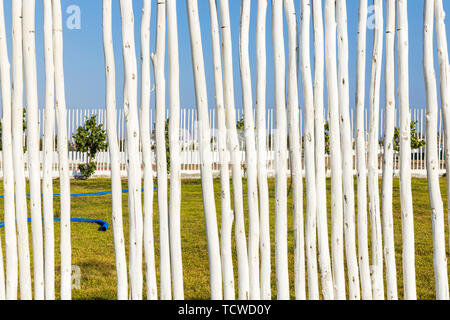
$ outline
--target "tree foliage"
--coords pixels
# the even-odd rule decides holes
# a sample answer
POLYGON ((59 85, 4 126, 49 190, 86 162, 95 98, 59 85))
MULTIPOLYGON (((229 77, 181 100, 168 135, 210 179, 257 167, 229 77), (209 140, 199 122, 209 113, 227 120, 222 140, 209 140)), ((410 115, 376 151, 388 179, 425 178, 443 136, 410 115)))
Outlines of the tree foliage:
POLYGON ((94 115, 86 119, 84 126, 80 126, 77 130, 76 134, 73 135, 73 139, 75 143, 75 147, 77 151, 87 154, 87 160, 86 164, 79 165, 79 170, 83 179, 87 179, 91 177, 96 171, 96 167, 95 158, 97 153, 102 151, 106 151, 108 147, 106 140, 107 137, 106 132, 103 128, 103 124, 97 124, 97 117, 98 116, 94 115))

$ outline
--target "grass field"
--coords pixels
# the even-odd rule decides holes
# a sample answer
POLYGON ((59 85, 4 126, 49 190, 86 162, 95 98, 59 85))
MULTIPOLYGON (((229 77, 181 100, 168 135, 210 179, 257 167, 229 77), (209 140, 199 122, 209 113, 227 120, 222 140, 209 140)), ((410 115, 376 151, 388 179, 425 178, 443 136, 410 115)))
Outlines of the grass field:
MULTIPOLYGON (((81 290, 73 290, 73 299, 116 299, 116 283, 113 240, 111 228, 106 232, 98 232, 96 225, 72 223, 72 264, 80 267, 82 273, 81 290)), ((186 299, 209 299, 209 281, 208 260, 201 187, 200 180, 184 181, 182 188, 182 222, 181 226, 185 295, 186 299)), ((413 199, 414 203, 417 287, 418 299, 435 299, 433 264, 432 233, 427 183, 426 179, 413 179, 413 199)), ((85 198, 72 198, 72 217, 102 219, 111 224, 111 195, 85 198)), ((394 222, 399 292, 400 298, 403 297, 403 289, 401 255, 401 222, 398 178, 394 183, 394 222)), ((72 181, 71 188, 72 193, 97 192, 110 190, 110 181, 105 178, 86 181, 72 181)), ((293 283, 293 248, 292 215, 289 214, 288 221, 289 263, 291 296, 294 292, 293 283)), ((272 264, 274 269, 274 180, 269 180, 270 197, 272 244, 272 264)), ((59 225, 55 224, 56 250, 56 290, 59 291, 59 225)), ((155 202, 154 220, 155 250, 157 261, 157 270, 159 278, 159 267, 158 260, 159 254, 157 206, 155 202)), ((128 239, 128 226, 127 195, 123 195, 123 210, 125 235, 128 239)), ((273 296, 276 298, 275 273, 273 268, 272 276, 273 296)), ((55 216, 59 216, 59 198, 55 198, 55 216)), ((220 198, 216 198, 216 203, 220 228, 220 198)), ((442 178, 441 184, 446 208, 445 189, 445 182, 442 178)), ((215 193, 220 195, 220 183, 215 181, 215 193)), ((59 184, 55 181, 54 193, 59 193, 59 184)), ((4 229, 1 233, 3 249, 4 251, 4 229)), ((3 215, 3 200, 0 204, 1 215, 3 215)), ((125 180, 122 188, 127 188, 125 180)), ((331 197, 328 191, 328 204, 331 197)), ((289 199, 289 209, 291 206, 291 199, 289 199)), ((235 266, 235 275, 237 278, 237 271, 235 266)))

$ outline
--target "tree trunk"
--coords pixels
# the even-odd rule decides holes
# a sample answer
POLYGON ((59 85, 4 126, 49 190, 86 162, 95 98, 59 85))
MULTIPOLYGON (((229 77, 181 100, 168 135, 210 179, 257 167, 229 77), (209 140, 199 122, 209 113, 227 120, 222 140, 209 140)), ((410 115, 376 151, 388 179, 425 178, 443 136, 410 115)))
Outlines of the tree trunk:
POLYGON ((392 208, 393 198, 392 194, 393 190, 393 168, 394 146, 394 135, 396 106, 395 77, 395 0, 388 0, 387 5, 386 40, 386 67, 385 65, 386 89, 385 124, 384 137, 383 169, 382 190, 382 203, 383 233, 384 249, 386 264, 386 274, 387 296, 389 300, 398 300, 395 254, 393 220, 393 210, 392 208))
POLYGON ((415 265, 414 234, 414 221, 412 200, 411 179, 411 149, 410 128, 411 118, 409 106, 409 59, 408 28, 407 1, 403 0, 397 0, 397 10, 398 50, 399 95, 400 138, 400 194, 402 213, 402 230, 403 252, 403 273, 405 300, 416 300, 416 295, 415 265))
POLYGON ((246 153, 247 189, 248 197, 249 227, 248 244, 249 266, 250 300, 260 300, 260 280, 259 257, 259 216, 258 195, 257 172, 257 158, 255 137, 252 92, 252 88, 249 53, 249 42, 250 14, 251 4, 250 0, 242 0, 241 15, 241 25, 239 43, 239 50, 241 77, 244 120, 244 127, 246 153))
POLYGON ((27 121, 27 136, 29 161, 30 191, 30 202, 33 251, 34 293, 34 298, 38 300, 45 299, 44 282, 43 238, 42 223, 40 177, 40 156, 39 139, 40 135, 39 124, 36 57, 35 36, 35 0, 23 0, 23 44, 25 48, 24 53, 24 69, 26 89, 27 121))
POLYGON ((234 98, 233 61, 232 51, 231 28, 229 9, 229 0, 219 0, 221 28, 222 32, 223 84, 224 82, 224 99, 226 111, 228 140, 228 148, 230 151, 230 159, 232 167, 233 194, 234 202, 235 224, 235 233, 237 254, 238 266, 238 274, 239 300, 249 300, 249 264, 245 231, 244 208, 243 196, 242 175, 241 160, 239 143, 236 125, 236 114, 234 98))
POLYGON ((427 143, 426 148, 427 170, 428 183, 431 211, 433 235, 433 254, 435 278, 436 290, 436 298, 439 300, 449 300, 449 293, 445 237, 445 222, 443 208, 443 204, 440 190, 439 175, 439 169, 438 140, 437 136, 438 104, 437 88, 434 65, 433 34, 433 27, 434 9, 435 1, 431 0, 426 0, 424 12, 424 40, 423 44, 424 64, 424 71, 427 96, 427 120, 426 131, 427 143))
POLYGON ((368 5, 367 0, 360 0, 358 33, 357 68, 356 111, 356 151, 357 173, 357 187, 358 229, 358 247, 361 287, 361 296, 363 300, 372 300, 372 288, 370 274, 370 265, 368 247, 368 233, 367 210, 367 181, 366 158, 366 141, 365 118, 365 89, 366 67, 366 53, 367 25, 368 5))
POLYGON ((105 60, 106 82, 106 98, 107 126, 108 141, 111 163, 111 185, 113 194, 112 197, 112 215, 116 270, 117 276, 117 296, 118 300, 127 300, 128 296, 128 282, 124 234, 123 230, 122 203, 122 189, 120 171, 120 154, 116 129, 116 84, 114 52, 112 33, 112 0, 103 0, 103 33, 105 60))
POLYGON ((180 148, 180 107, 179 76, 178 28, 177 23, 176 0, 167 0, 167 23, 168 39, 169 61, 169 82, 170 112, 169 133, 171 170, 170 181, 170 197, 169 218, 170 240, 170 249, 172 273, 173 293, 175 300, 184 300, 183 277, 180 225, 181 195, 181 171, 180 148))
POLYGON ((9 300, 17 300, 18 272, 18 265, 17 248, 14 194, 14 178, 12 148, 12 134, 11 127, 12 123, 11 112, 11 86, 10 67, 6 37, 3 1, 0 4, 0 74, 1 90, 2 112, 2 156, 3 164, 2 168, 3 174, 4 205, 5 237, 6 265, 6 290, 5 287, 5 276, 3 262, 3 251, 0 255, 0 300, 8 299, 9 300))
POLYGON ((310 0, 302 0, 301 5, 301 39, 302 43, 301 50, 301 65, 303 84, 303 93, 305 121, 305 132, 304 136, 306 185, 307 190, 306 219, 306 251, 308 278, 309 300, 319 300, 319 289, 318 282, 316 244, 317 240, 316 234, 317 230, 317 208, 316 203, 317 199, 316 190, 315 144, 314 101, 314 96, 311 69, 310 46, 310 36, 311 8, 310 0))
POLYGON ((379 122, 380 94, 383 41, 383 21, 382 0, 374 0, 375 16, 374 42, 373 46, 371 79, 370 92, 370 112, 368 154, 368 174, 369 210, 371 229, 372 253, 372 274, 373 296, 375 300, 384 300, 383 269, 383 258, 382 239, 381 220, 379 196, 379 122))
POLYGON ((347 10, 346 0, 336 0, 338 35, 338 54, 339 74, 338 87, 339 93, 340 125, 342 154, 344 209, 344 225, 345 247, 346 258, 348 274, 349 294, 350 300, 359 300, 361 295, 360 290, 358 263, 356 250, 355 227, 355 202, 354 187, 353 164, 353 142, 352 138, 350 114, 349 93, 349 83, 348 64, 349 60, 348 43, 347 10))
POLYGON ((13 158, 15 182, 16 211, 19 266, 20 298, 23 300, 32 300, 32 295, 29 242, 27 212, 26 186, 24 168, 23 139, 23 117, 24 113, 23 104, 23 52, 22 48, 23 44, 22 39, 22 1, 11 0, 12 22, 12 69, 13 81, 12 86, 13 90, 12 95, 12 114, 13 158))
POLYGON ((288 120, 289 142, 289 149, 292 185, 293 213, 293 223, 295 247, 294 258, 295 290, 297 300, 306 300, 305 269, 305 241, 303 211, 303 185, 302 162, 302 151, 299 120, 298 77, 298 30, 297 18, 294 4, 292 0, 284 0, 284 5, 288 27, 289 49, 288 94, 288 120))
POLYGON ((134 30, 134 17, 132 4, 132 0, 121 0, 120 3, 122 22, 122 31, 124 70, 125 77, 124 82, 124 111, 126 119, 127 137, 128 165, 129 207, 130 233, 130 260, 129 264, 130 276, 130 285, 131 299, 136 300, 142 299, 142 253, 143 231, 142 201, 141 198, 141 165, 139 159, 139 141, 140 143, 137 101, 137 65, 135 49, 134 30))
POLYGON ((233 267, 232 252, 232 235, 233 213, 231 208, 230 181, 228 157, 226 141, 227 137, 226 121, 226 117, 224 101, 222 67, 220 45, 220 35, 217 9, 215 0, 209 0, 213 57, 215 88, 217 127, 217 136, 219 150, 221 186, 221 214, 222 218, 221 235, 221 253, 223 282, 224 296, 225 300, 235 300, 235 291, 233 267))
POLYGON ((317 208, 317 222, 318 244, 319 264, 322 288, 322 293, 325 300, 334 300, 333 284, 328 237, 327 198, 322 196, 327 193, 326 186, 325 144, 325 140, 324 129, 325 125, 324 116, 324 103, 323 99, 324 89, 324 39, 322 9, 322 0, 313 0, 314 49, 315 68, 314 77, 314 99, 315 121, 315 148, 316 182, 317 208))
POLYGON ((277 281, 277 294, 279 300, 287 300, 290 298, 289 289, 287 234, 287 161, 288 157, 287 148, 287 123, 285 89, 285 55, 284 42, 283 19, 283 0, 272 0, 272 13, 273 27, 272 31, 274 58, 274 83, 276 118, 275 123, 275 169, 276 173, 275 208, 275 257, 277 281))
POLYGON ((445 143, 446 178, 447 182, 447 213, 450 218, 450 148, 449 144, 450 140, 450 121, 449 106, 450 102, 449 65, 448 49, 445 19, 445 12, 444 12, 442 0, 435 0, 436 37, 437 41, 439 65, 440 69, 440 81, 441 105, 444 125, 445 143))
POLYGON ((342 189, 342 170, 341 149, 339 135, 340 130, 339 117, 338 91, 336 57, 336 31, 335 10, 335 4, 333 0, 325 0, 325 38, 327 79, 328 97, 330 140, 331 183, 331 207, 332 229, 332 240, 333 276, 335 292, 335 299, 344 301, 346 297, 345 288, 344 259, 343 250, 343 212, 342 189))
POLYGON ((192 60, 194 75, 196 94, 198 119, 200 155, 203 197, 208 248, 210 272, 211 298, 214 300, 222 300, 222 284, 221 263, 219 241, 216 216, 216 211, 214 197, 214 191, 212 173, 212 158, 210 146, 210 132, 208 114, 208 104, 205 73, 200 24, 198 12, 198 5, 196 0, 187 0, 187 6, 192 54, 192 60))
POLYGON ((70 214, 70 185, 68 155, 67 119, 63 59, 63 32, 61 10, 61 4, 59 0, 52 0, 54 35, 53 33, 54 49, 55 79, 55 104, 56 108, 58 133, 58 148, 60 179, 61 201, 61 242, 60 246, 61 254, 61 299, 66 300, 71 300, 71 249, 70 214))
POLYGON ((169 224, 168 209, 168 189, 167 182, 168 182, 165 133, 166 110, 165 99, 166 95, 165 72, 166 9, 166 1, 159 1, 157 4, 157 18, 156 53, 152 55, 155 75, 156 101, 156 109, 155 120, 156 126, 155 130, 156 140, 156 156, 158 184, 158 206, 160 223, 159 224, 160 235, 161 285, 161 300, 171 300, 171 279, 170 256, 169 224))
POLYGON ((257 68, 256 91, 256 126, 257 130, 258 178, 259 203, 260 215, 260 227, 261 279, 261 299, 266 300, 271 300, 271 256, 270 233, 269 196, 267 177, 267 149, 266 126, 266 80, 267 82, 266 35, 267 0, 258 0, 258 7, 256 33, 257 68))
POLYGON ((44 32, 46 85, 45 94, 44 129, 44 149, 43 178, 42 184, 43 192, 44 239, 45 295, 46 300, 55 300, 55 266, 54 253, 55 249, 54 240, 54 219, 53 196, 53 165, 54 145, 55 123, 55 117, 54 100, 55 96, 54 77, 53 36, 52 5, 51 0, 44 0, 44 32))

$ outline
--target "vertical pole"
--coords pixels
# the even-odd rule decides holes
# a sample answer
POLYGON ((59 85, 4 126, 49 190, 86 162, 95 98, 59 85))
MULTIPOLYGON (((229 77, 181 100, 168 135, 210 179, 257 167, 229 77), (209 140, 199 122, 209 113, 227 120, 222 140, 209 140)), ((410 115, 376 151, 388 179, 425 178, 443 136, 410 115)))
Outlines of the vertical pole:
POLYGON ((427 116, 426 131, 427 143, 426 147, 427 169, 428 184, 430 201, 433 235, 433 254, 436 290, 436 298, 439 300, 449 300, 449 292, 445 236, 445 223, 443 205, 440 189, 439 176, 439 163, 437 139, 437 126, 438 104, 437 88, 434 65, 433 35, 434 11, 435 0, 426 0, 424 11, 424 22, 423 33, 424 31, 423 54, 424 71, 427 97, 427 116))
POLYGON ((403 0, 397 0, 397 10, 398 50, 399 95, 400 143, 400 192, 402 216, 403 261, 403 273, 405 300, 416 300, 416 295, 415 262, 414 229, 414 222, 411 183, 411 134, 410 129, 411 117, 409 99, 409 59, 408 26, 407 1, 403 0))
POLYGON ((215 0, 209 0, 213 57, 215 86, 216 109, 218 142, 221 184, 221 214, 222 218, 221 235, 221 247, 222 269, 224 296, 225 300, 235 300, 235 291, 233 267, 232 252, 232 235, 233 213, 231 207, 230 182, 228 155, 226 141, 227 137, 225 105, 224 106, 223 78, 220 45, 220 35, 218 19, 218 14, 215 0))
POLYGON ((103 0, 103 34, 105 58, 106 86, 106 125, 108 137, 111 171, 112 203, 113 236, 114 240, 115 256, 117 279, 117 296, 118 300, 126 300, 128 297, 128 282, 124 234, 123 230, 122 203, 122 190, 120 172, 120 154, 116 129, 117 127, 116 104, 116 97, 114 49, 112 35, 112 0, 103 0))
POLYGON ((45 299, 44 284, 43 238, 41 203, 40 157, 39 142, 40 133, 39 128, 38 99, 35 37, 35 0, 23 0, 23 27, 24 63, 24 70, 26 90, 27 116, 27 137, 29 161, 30 189, 30 202, 33 251, 34 293, 34 299, 41 300, 45 299))
POLYGON ((260 242, 261 264, 261 299, 266 300, 271 300, 271 257, 270 234, 269 197, 267 177, 267 151, 269 150, 267 146, 266 127, 266 91, 267 81, 266 36, 267 0, 258 0, 257 27, 256 25, 257 67, 256 94, 256 115, 258 166, 258 184, 259 198, 260 220, 260 242))
POLYGON ((173 294, 176 300, 184 300, 182 256, 181 248, 180 221, 181 199, 181 180, 180 147, 179 143, 180 135, 180 111, 179 70, 178 34, 176 4, 176 0, 167 0, 166 8, 167 12, 167 25, 168 39, 169 73, 170 116, 169 125, 169 137, 171 160, 170 191, 169 221, 170 239, 170 251, 172 272, 173 294))
POLYGON ((217 226, 216 213, 211 165, 210 135, 208 117, 208 104, 203 52, 201 40, 201 31, 198 10, 197 0, 187 0, 187 6, 191 44, 192 56, 192 61, 196 92, 199 132, 199 140, 203 197, 208 248, 210 271, 211 299, 216 300, 221 300, 223 296, 222 291, 222 282, 221 263, 219 241, 217 226))
POLYGON ((124 112, 126 120, 126 134, 128 161, 129 212, 130 228, 130 260, 129 264, 130 276, 130 285, 131 299, 136 300, 142 299, 142 255, 143 233, 143 222, 141 192, 141 167, 139 159, 139 144, 140 140, 139 129, 137 99, 138 82, 137 75, 137 65, 135 49, 133 4, 131 0, 121 0, 120 3, 122 22, 122 34, 124 66, 124 112))
POLYGON ((4 201, 5 235, 6 267, 6 289, 5 286, 5 276, 3 262, 3 251, 0 256, 0 300, 8 299, 9 300, 17 300, 18 272, 17 241, 16 234, 14 187, 13 152, 12 145, 11 84, 10 67, 7 44, 5 26, 5 19, 3 1, 0 4, 0 74, 1 90, 2 112, 2 165, 3 179, 4 201))
POLYGON ((335 294, 335 299, 340 300, 345 300, 346 296, 345 289, 345 284, 343 246, 343 226, 342 173, 341 147, 339 136, 340 128, 339 117, 338 91, 336 57, 336 32, 335 9, 335 2, 332 0, 325 0, 325 40, 328 99, 330 139, 331 186, 331 207, 332 229, 332 239, 331 244, 332 248, 333 268, 333 275, 335 294))
POLYGON ((350 120, 349 85, 348 62, 349 62, 348 41, 347 12, 346 0, 336 0, 338 35, 338 53, 339 75, 338 85, 339 95, 340 125, 342 153, 343 183, 344 207, 344 225, 345 247, 346 258, 348 274, 349 294, 350 300, 359 300, 361 295, 360 290, 358 263, 356 250, 355 217, 355 204, 354 187, 353 164, 353 144, 350 120))
POLYGON ((385 113, 384 136, 383 170, 382 189, 382 207, 384 252, 386 263, 386 274, 387 296, 389 300, 398 300, 395 254, 393 220, 393 210, 392 206, 393 200, 393 169, 395 118, 396 103, 395 90, 395 31, 395 0, 387 0, 387 7, 386 38, 386 63, 385 67, 386 87, 386 98, 385 113))

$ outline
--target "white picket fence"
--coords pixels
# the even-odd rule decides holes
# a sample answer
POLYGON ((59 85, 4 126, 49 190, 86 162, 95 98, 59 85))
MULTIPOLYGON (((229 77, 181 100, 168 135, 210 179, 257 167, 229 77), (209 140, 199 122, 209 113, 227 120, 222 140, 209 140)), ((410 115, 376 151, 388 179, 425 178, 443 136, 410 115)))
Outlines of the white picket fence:
MULTIPOLYGON (((182 161, 182 174, 186 177, 195 177, 200 175, 200 162, 198 150, 198 141, 196 121, 196 108, 185 108, 181 110, 180 129, 180 139, 182 147, 181 157, 182 161)), ((83 125, 86 118, 96 114, 98 123, 106 124, 106 109, 68 109, 69 156, 69 164, 73 177, 78 175, 78 165, 86 162, 86 154, 76 151, 72 137, 78 127, 83 125)), ((270 137, 274 137, 274 110, 269 108, 266 116, 267 126, 267 143, 268 159, 267 166, 269 175, 274 174, 274 140, 270 137)), ((121 156, 121 167, 122 175, 126 176, 127 165, 125 120, 123 110, 119 109, 117 113, 117 126, 121 156)), ((426 176, 426 168, 425 147, 413 151, 411 158, 412 172, 414 176, 426 176)), ((213 166, 215 173, 219 174, 219 154, 215 140, 216 116, 214 109, 210 109, 209 114, 212 140, 211 145, 213 153, 213 166)), ((109 151, 98 153, 96 158, 97 170, 95 177, 110 176, 110 162, 109 151)), ((426 122, 424 109, 411 109, 411 121, 417 121, 417 134, 425 140, 425 130, 426 122)), ((444 148, 445 144, 443 130, 442 116, 440 116, 438 133, 441 159, 440 167, 441 173, 445 173, 444 148)), ((242 165, 245 166, 245 153, 244 136, 241 140, 241 157, 242 165)), ((58 178, 58 157, 55 149, 54 158, 54 176, 58 178)), ((384 127, 384 110, 381 110, 380 119, 381 133, 384 127)), ((383 149, 380 144, 380 152, 379 169, 381 175, 383 149)), ((44 127, 43 110, 40 110, 41 135, 44 127)), ((237 109, 237 119, 242 119, 242 110, 237 109)), ((302 113, 300 115, 300 130, 303 131, 302 113)), ((25 153, 25 169, 28 169, 27 156, 25 153)), ((368 122, 368 112, 365 113, 366 129, 368 122)), ((153 111, 151 117, 152 127, 154 131, 153 111)), ((354 114, 352 109, 351 118, 353 124, 354 114)), ((44 156, 41 151, 41 164, 44 156)), ((397 154, 394 163, 398 163, 397 154)), ((383 137, 380 133, 380 142, 383 137)))

